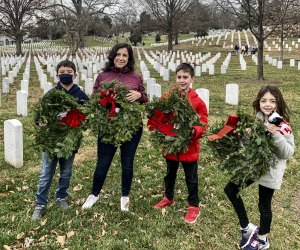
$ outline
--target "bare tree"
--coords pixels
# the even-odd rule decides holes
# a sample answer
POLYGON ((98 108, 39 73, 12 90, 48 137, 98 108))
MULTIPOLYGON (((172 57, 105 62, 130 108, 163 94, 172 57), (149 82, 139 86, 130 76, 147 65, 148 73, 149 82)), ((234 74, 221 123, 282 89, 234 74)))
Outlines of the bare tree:
POLYGON ((141 3, 145 4, 146 9, 150 11, 153 16, 157 19, 157 22, 161 29, 167 33, 168 37, 168 50, 173 50, 173 40, 174 34, 179 33, 177 28, 192 5, 193 0, 159 0, 155 1, 149 0, 140 0, 141 3))
POLYGON ((44 0, 0 0, 0 32, 14 39, 16 44, 16 55, 22 54, 22 49, 21 45, 24 36, 28 34, 29 30, 34 24, 36 15, 41 14, 41 11, 47 8, 48 1, 44 0))
POLYGON ((218 4, 224 8, 230 11, 240 18, 240 19, 244 19, 253 35, 256 37, 258 44, 258 54, 257 77, 258 80, 264 80, 263 61, 263 51, 264 41, 269 37, 282 21, 289 10, 294 0, 228 0, 217 0, 218 4))
POLYGON ((105 15, 105 14, 110 15, 115 11, 114 8, 119 4, 119 0, 70 0, 72 1, 64 0, 56 0, 58 1, 53 11, 53 15, 63 20, 66 26, 66 31, 67 33, 66 38, 70 45, 72 54, 75 54, 79 47, 84 47, 84 37, 87 33, 89 26, 92 22, 94 16, 105 15), (111 13, 106 13, 109 11, 111 13))

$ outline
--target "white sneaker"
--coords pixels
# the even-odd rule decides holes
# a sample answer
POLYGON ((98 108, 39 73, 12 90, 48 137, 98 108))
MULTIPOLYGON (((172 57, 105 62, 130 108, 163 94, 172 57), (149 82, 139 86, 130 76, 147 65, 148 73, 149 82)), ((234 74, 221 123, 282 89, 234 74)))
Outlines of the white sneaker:
POLYGON ((99 198, 99 194, 98 196, 94 196, 92 193, 91 195, 89 195, 84 204, 83 204, 81 209, 88 209, 92 207, 98 200, 99 198))
POLYGON ((121 211, 129 211, 129 207, 130 201, 128 196, 122 196, 120 200, 121 207, 121 211))

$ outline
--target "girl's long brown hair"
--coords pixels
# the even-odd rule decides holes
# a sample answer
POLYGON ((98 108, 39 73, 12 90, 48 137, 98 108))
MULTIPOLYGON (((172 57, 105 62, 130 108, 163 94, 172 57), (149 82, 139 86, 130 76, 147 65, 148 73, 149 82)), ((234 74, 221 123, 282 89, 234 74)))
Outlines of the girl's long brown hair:
POLYGON ((268 92, 270 92, 276 99, 276 112, 280 115, 287 121, 289 122, 290 118, 289 115, 290 111, 285 101, 284 100, 281 92, 277 87, 268 85, 269 86, 262 87, 259 91, 257 96, 252 105, 255 111, 258 112, 260 111, 260 101, 263 96, 268 92))

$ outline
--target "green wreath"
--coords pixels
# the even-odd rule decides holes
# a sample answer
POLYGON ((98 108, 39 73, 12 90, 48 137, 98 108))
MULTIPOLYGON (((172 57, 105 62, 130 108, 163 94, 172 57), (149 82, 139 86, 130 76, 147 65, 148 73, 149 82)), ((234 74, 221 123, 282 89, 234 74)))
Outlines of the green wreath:
MULTIPOLYGON (((269 133, 267 133, 264 124, 257 118, 243 112, 240 109, 237 114, 239 120, 234 131, 217 140, 208 140, 207 144, 212 150, 215 159, 219 159, 219 168, 227 174, 231 175, 231 181, 235 183, 244 186, 247 180, 256 180, 260 177, 268 172, 270 166, 274 166, 276 162, 274 155, 275 151, 275 146, 272 138, 269 133)), ((217 134, 224 125, 220 123, 210 129, 211 134, 217 134)))
POLYGON ((192 127, 201 125, 198 115, 191 105, 187 95, 182 95, 178 89, 174 89, 168 94, 159 99, 154 99, 153 101, 146 104, 146 111, 148 119, 148 127, 151 132, 150 139, 156 146, 162 146, 164 155, 171 154, 176 154, 187 151, 191 138, 191 131, 192 127))
POLYGON ((142 114, 144 110, 143 106, 136 102, 128 102, 126 99, 126 94, 129 93, 129 87, 116 81, 112 81, 105 83, 103 83, 101 89, 97 92, 92 94, 90 101, 86 103, 85 108, 86 120, 87 126, 95 135, 99 135, 103 142, 112 144, 119 147, 123 142, 129 141, 132 137, 142 125, 142 114))
POLYGON ((36 119, 35 126, 35 144, 37 148, 47 153, 47 156, 51 158, 56 157, 61 158, 69 158, 79 146, 82 138, 82 131, 84 128, 83 123, 84 125, 85 117, 78 108, 79 105, 73 97, 58 89, 53 89, 45 94, 41 101, 35 105, 34 110, 36 119))

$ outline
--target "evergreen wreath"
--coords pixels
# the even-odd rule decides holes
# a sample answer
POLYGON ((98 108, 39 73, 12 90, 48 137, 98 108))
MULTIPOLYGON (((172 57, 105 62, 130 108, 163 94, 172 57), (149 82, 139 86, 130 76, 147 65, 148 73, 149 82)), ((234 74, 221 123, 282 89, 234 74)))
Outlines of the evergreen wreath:
POLYGON ((144 110, 143 106, 136 102, 128 102, 125 95, 129 93, 129 88, 128 86, 116 81, 103 82, 100 90, 92 94, 90 101, 86 103, 85 108, 86 120, 87 126, 95 135, 99 135, 103 142, 112 144, 119 147, 123 142, 129 141, 132 137, 142 125, 142 114, 144 110))
MULTIPOLYGON (((276 161, 274 155, 276 149, 271 135, 267 132, 263 122, 256 118, 240 110, 237 111, 238 122, 234 131, 219 139, 213 140, 208 140, 208 145, 212 150, 214 157, 219 160, 219 168, 227 174, 231 175, 231 181, 238 185, 244 186, 247 180, 256 180, 260 177, 268 172, 270 166, 275 166, 276 161)), ((220 123, 210 129, 211 134, 216 134, 224 125, 220 123)))
POLYGON ((192 127, 201 125, 197 112, 193 109, 189 100, 186 94, 183 94, 176 88, 170 91, 170 92, 159 99, 155 98, 153 101, 146 104, 146 111, 148 119, 148 123, 147 124, 151 132, 150 139, 154 144, 163 148, 163 155, 172 154, 176 154, 187 151, 191 138, 191 131, 192 127))
POLYGON ((35 145, 47 154, 47 156, 51 158, 56 157, 69 158, 79 146, 82 138, 82 131, 84 128, 85 117, 79 109, 79 105, 71 95, 66 94, 63 90, 53 89, 45 94, 41 101, 34 108, 36 118, 38 122, 35 126, 35 145))

